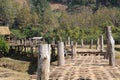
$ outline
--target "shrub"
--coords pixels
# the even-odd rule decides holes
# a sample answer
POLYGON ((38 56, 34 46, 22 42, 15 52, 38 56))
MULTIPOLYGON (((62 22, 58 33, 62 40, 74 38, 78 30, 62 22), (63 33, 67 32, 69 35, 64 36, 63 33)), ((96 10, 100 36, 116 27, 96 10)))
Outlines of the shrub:
POLYGON ((9 51, 10 46, 9 45, 3 38, 0 38, 0 54, 3 55, 7 55, 9 51))

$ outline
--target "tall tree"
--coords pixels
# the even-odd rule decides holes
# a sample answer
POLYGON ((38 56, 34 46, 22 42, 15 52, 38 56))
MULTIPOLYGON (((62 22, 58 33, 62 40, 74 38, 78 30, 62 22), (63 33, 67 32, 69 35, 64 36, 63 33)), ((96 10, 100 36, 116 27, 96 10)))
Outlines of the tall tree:
POLYGON ((48 8, 48 4, 49 5, 47 0, 32 0, 34 7, 35 5, 36 11, 39 15, 42 15, 44 11, 48 8))
POLYGON ((0 19, 1 23, 0 24, 3 25, 7 25, 12 26, 12 25, 14 22, 14 18, 16 17, 17 11, 16 12, 17 8, 16 10, 17 5, 16 5, 15 1, 11 0, 0 0, 0 19))

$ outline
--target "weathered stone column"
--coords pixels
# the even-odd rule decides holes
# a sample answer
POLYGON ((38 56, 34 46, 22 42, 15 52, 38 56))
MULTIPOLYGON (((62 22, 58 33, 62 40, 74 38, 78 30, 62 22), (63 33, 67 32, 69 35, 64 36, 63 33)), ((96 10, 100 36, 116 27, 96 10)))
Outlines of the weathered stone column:
POLYGON ((64 43, 62 42, 58 42, 58 66, 63 66, 65 64, 64 51, 64 43))
POLYGON ((55 45, 55 39, 54 37, 51 44, 54 45, 55 45))
POLYGON ((72 58, 73 60, 76 56, 77 55, 76 50, 76 45, 72 45, 71 49, 72 47, 72 58))
POLYGON ((100 41, 100 51, 103 52, 104 48, 104 46, 103 35, 102 35, 99 37, 100 41))
POLYGON ((99 37, 97 38, 96 49, 99 50, 100 50, 100 44, 99 37))
POLYGON ((81 41, 81 47, 84 47, 84 42, 82 38, 81 41))
POLYGON ((109 65, 111 66, 115 66, 115 51, 114 47, 115 43, 113 37, 112 36, 111 27, 109 26, 106 27, 106 31, 107 45, 107 54, 108 56, 106 57, 109 57, 109 65))
POLYGON ((39 47, 38 62, 38 68, 37 72, 38 72, 37 76, 37 80, 49 80, 49 74, 50 66, 50 62, 49 49, 49 45, 47 44, 40 44, 39 47))
POLYGON ((90 42, 90 49, 94 48, 93 47, 93 39, 91 39, 90 42))
POLYGON ((71 40, 71 46, 75 45, 74 44, 73 40, 72 42, 71 40))
POLYGON ((68 37, 68 45, 70 45, 70 37, 68 37))

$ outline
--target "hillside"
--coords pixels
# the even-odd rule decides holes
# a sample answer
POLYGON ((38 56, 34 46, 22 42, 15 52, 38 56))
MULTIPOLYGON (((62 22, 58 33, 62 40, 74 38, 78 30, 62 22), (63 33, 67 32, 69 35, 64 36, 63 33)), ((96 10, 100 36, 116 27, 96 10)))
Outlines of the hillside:
POLYGON ((20 4, 26 4, 27 2, 27 0, 14 0, 20 4))
POLYGON ((7 0, 6 2, 4 1, 1 3, 0 4, 1 10, 0 17, 0 25, 8 25, 8 23, 11 30, 15 35, 18 39, 28 38, 36 36, 43 36, 46 40, 51 42, 52 38, 53 37, 54 37, 58 40, 61 38, 65 41, 67 38, 69 36, 76 40, 80 42, 80 39, 85 39, 88 43, 91 38, 95 39, 101 34, 105 35, 104 28, 104 27, 109 25, 113 27, 113 35, 117 43, 119 43, 120 39, 120 33, 119 35, 120 29, 119 30, 120 24, 120 12, 119 3, 114 2, 106 0, 106 1, 99 0, 100 1, 96 2, 97 0, 75 0, 71 2, 72 1, 62 0, 50 0, 49 2, 46 0, 17 0, 13 1, 7 0), (21 5, 22 5, 20 9, 19 6, 20 5, 16 5, 15 1, 21 5), (5 6, 3 8, 1 5, 3 5, 5 6), (9 5, 5 5, 3 4, 7 4, 9 5))

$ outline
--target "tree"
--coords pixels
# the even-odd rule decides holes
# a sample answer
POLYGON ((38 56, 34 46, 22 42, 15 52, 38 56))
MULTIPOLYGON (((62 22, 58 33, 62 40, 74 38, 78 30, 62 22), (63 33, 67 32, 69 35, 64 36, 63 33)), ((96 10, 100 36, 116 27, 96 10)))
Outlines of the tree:
POLYGON ((1 10, 0 15, 0 19, 1 23, 0 24, 3 25, 7 25, 12 26, 12 25, 14 22, 14 18, 16 17, 17 11, 16 6, 17 8, 16 2, 13 0, 0 0, 0 12, 1 10))
POLYGON ((36 13, 37 12, 39 16, 43 15, 44 11, 49 7, 49 5, 47 0, 32 0, 32 2, 36 9, 36 13))
MULTIPOLYGON (((16 15, 13 27, 16 28, 22 28, 28 25, 32 25, 33 24, 32 20, 34 19, 33 16, 34 16, 31 12, 30 7, 27 5, 23 4, 23 6, 21 6, 18 10, 17 15, 16 13, 17 17, 16 15)), ((19 4, 19 6, 20 6, 20 5, 19 4)))

